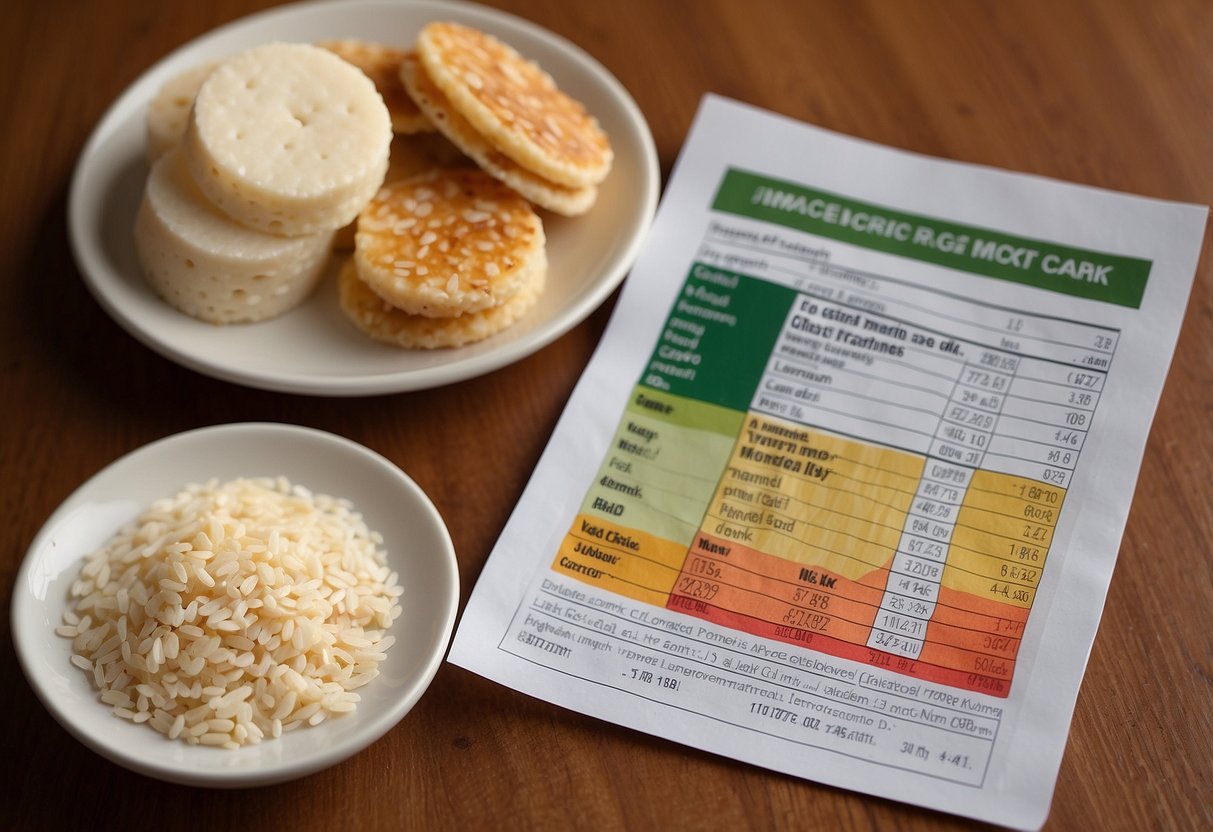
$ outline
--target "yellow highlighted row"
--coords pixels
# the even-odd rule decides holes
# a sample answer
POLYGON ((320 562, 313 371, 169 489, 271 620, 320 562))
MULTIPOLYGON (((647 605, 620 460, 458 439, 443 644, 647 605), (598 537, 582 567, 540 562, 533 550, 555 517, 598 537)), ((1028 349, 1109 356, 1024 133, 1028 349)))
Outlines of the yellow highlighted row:
POLYGON ((623 527, 590 515, 582 514, 575 519, 571 529, 562 541, 552 564, 552 569, 585 582, 640 601, 664 606, 685 559, 687 546, 629 528, 623 527))

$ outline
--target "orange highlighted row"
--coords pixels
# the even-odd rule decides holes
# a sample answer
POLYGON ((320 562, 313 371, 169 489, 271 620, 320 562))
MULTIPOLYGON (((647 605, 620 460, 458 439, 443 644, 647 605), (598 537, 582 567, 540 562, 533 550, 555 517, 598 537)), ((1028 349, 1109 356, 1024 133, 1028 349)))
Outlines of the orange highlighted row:
POLYGON ((665 606, 686 556, 686 546, 633 529, 620 526, 590 515, 579 515, 561 543, 551 568, 558 572, 629 598, 658 606, 665 606))
MULTIPOLYGON (((743 614, 747 618, 832 637, 858 645, 866 645, 872 627, 884 612, 880 608, 887 569, 872 570, 859 582, 826 570, 800 565, 703 533, 697 534, 673 594, 743 614)), ((918 636, 939 647, 933 663, 965 671, 980 670, 1000 678, 999 661, 1016 656, 1027 609, 980 599, 942 587, 929 627, 924 619, 918 636)))
POLYGON ((668 607, 722 626, 746 632, 760 637, 809 648, 818 652, 886 669, 908 676, 965 690, 980 692, 1001 698, 1009 696, 1013 662, 1007 661, 1006 676, 933 664, 929 656, 921 656, 917 659, 901 657, 798 627, 774 623, 712 605, 701 600, 672 595, 669 600, 668 607))

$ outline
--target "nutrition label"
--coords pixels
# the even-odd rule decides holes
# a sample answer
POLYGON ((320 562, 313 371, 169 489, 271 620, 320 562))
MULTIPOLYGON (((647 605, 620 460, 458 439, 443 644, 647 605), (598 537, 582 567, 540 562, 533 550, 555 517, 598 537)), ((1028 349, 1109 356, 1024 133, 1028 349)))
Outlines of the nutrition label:
POLYGON ((1043 824, 1087 657, 1093 642, 1144 448, 1203 239, 1204 211, 900 153, 709 97, 676 167, 654 225, 603 337, 465 608, 450 661, 547 701, 691 746, 801 777, 1025 830, 1043 824))
POLYGON ((553 564, 553 570, 631 598, 668 607, 735 629, 966 690, 1008 695, 1020 639, 1047 561, 1053 534, 1115 351, 1116 330, 953 298, 946 314, 933 290, 833 264, 824 253, 791 253, 783 238, 714 222, 617 430, 597 477, 553 564), (729 268, 748 263, 790 279, 779 286, 729 268))

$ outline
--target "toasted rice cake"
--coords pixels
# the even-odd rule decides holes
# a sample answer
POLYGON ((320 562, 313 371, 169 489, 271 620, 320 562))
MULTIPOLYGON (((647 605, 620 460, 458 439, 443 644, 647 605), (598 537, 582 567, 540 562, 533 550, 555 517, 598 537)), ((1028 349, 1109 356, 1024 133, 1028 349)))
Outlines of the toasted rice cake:
POLYGON ((383 44, 353 39, 342 39, 321 42, 316 45, 332 52, 361 70, 369 77, 381 95, 390 115, 393 131, 397 134, 410 134, 434 131, 434 127, 404 89, 400 79, 399 66, 405 56, 413 53, 383 44))
POLYGON ((439 317, 475 312, 502 304, 524 284, 537 264, 544 261, 545 237, 541 221, 526 200, 481 170, 449 170, 434 172, 384 186, 359 217, 354 256, 360 278, 388 303, 410 314, 439 317))
POLYGON ((387 303, 360 278, 354 260, 350 259, 342 269, 339 279, 339 300, 343 312, 361 331, 376 341, 410 349, 430 349, 458 347, 488 338, 512 325, 535 305, 543 290, 546 278, 546 258, 542 267, 532 268, 525 283, 505 303, 483 310, 450 317, 436 318, 409 314, 387 303))
MULTIPOLYGON (((471 169, 475 164, 440 132, 429 132, 395 136, 392 140, 388 170, 384 180, 384 185, 434 170, 464 167, 471 169)), ((352 251, 355 244, 356 220, 338 231, 334 238, 333 249, 339 251, 352 251)))
POLYGON ((576 188, 600 183, 608 174, 614 156, 607 136, 583 105, 562 92, 546 72, 494 37, 468 27, 449 22, 429 23, 418 36, 417 51, 428 75, 449 100, 451 104, 491 144, 525 168, 554 183, 576 188))
POLYGON ((251 228, 285 236, 304 235, 338 228, 353 220, 383 182, 392 135, 390 119, 382 99, 367 75, 330 52, 307 44, 272 43, 252 48, 221 63, 200 87, 182 145, 192 174, 207 197, 233 219, 251 228))
POLYGON ((401 63, 400 75, 408 92, 430 121, 457 147, 483 169, 540 207, 565 216, 574 216, 584 213, 594 204, 597 194, 596 185, 574 188, 553 183, 522 167, 494 147, 461 115, 452 107, 448 99, 429 77, 420 61, 415 58, 407 58, 401 63))
POLYGON ((149 105, 146 120, 146 158, 150 164, 179 143, 186 130, 195 96, 202 84, 219 64, 221 60, 212 60, 190 68, 167 81, 160 89, 149 105))

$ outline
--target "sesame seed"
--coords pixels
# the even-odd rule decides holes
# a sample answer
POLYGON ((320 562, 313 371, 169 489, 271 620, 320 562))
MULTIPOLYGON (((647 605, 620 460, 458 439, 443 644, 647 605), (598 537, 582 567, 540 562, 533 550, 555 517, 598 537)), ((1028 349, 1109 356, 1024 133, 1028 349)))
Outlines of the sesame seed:
POLYGON ((423 245, 427 245, 431 244, 436 241, 437 235, 432 231, 427 231, 420 239, 420 243, 423 245))

